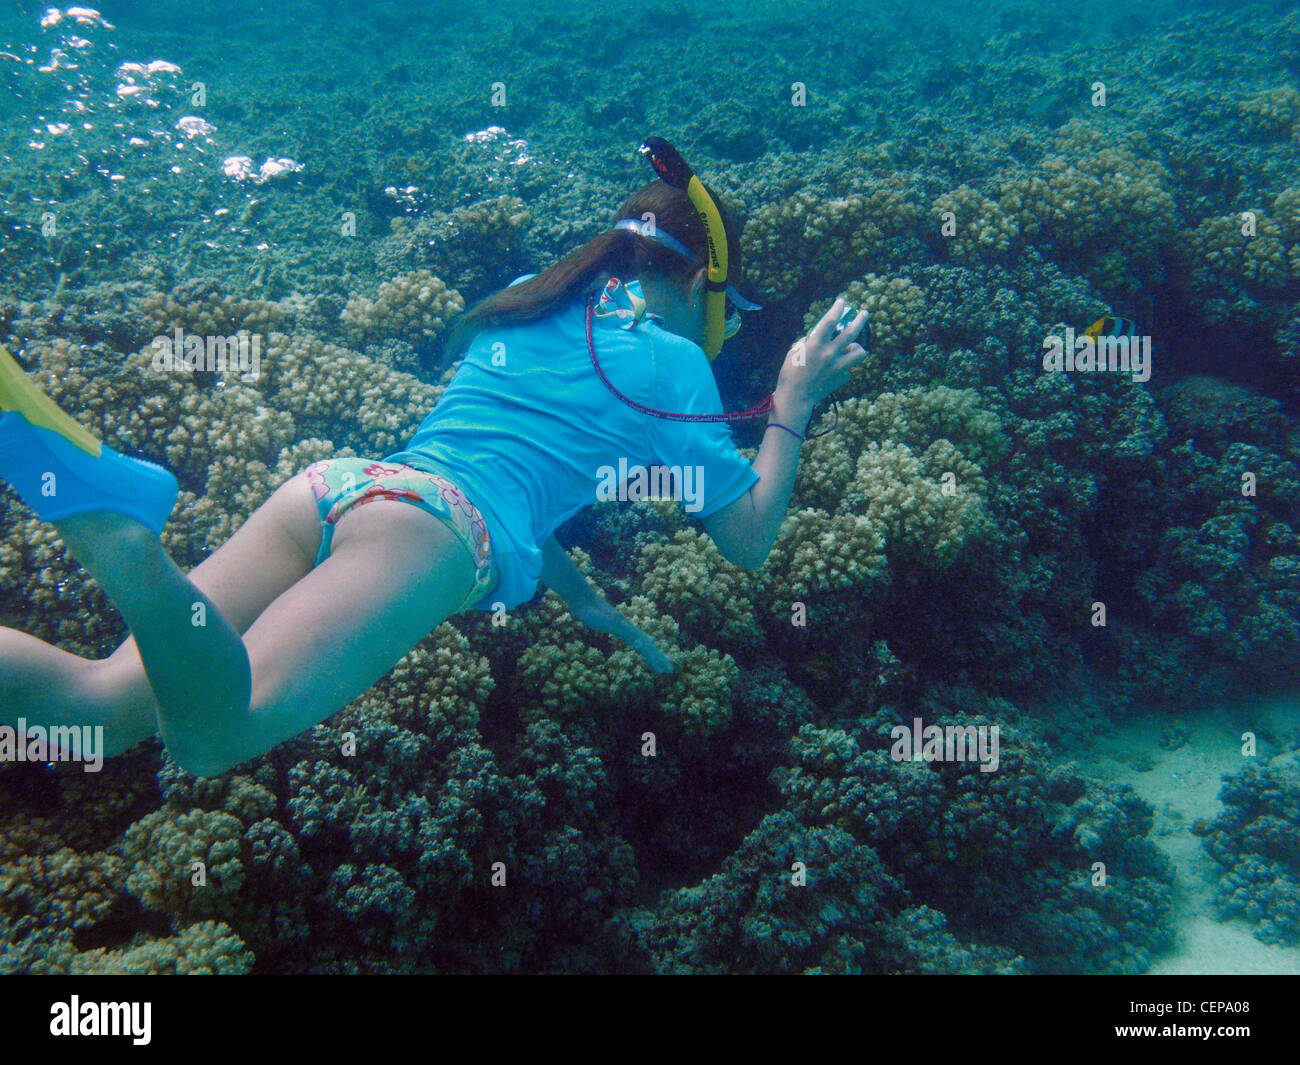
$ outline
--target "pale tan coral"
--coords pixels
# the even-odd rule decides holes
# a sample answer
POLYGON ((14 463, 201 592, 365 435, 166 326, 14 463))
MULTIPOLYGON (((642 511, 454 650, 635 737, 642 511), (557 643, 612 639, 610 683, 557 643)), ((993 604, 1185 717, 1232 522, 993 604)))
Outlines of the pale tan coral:
POLYGON ((529 696, 527 704, 519 708, 525 719, 535 719, 544 715, 563 719, 588 713, 598 707, 608 707, 618 700, 632 702, 645 695, 648 675, 640 677, 627 670, 631 663, 619 651, 609 656, 585 640, 570 640, 563 643, 534 643, 519 659, 516 672, 529 696))
POLYGON ((1145 269, 1158 269, 1165 249, 1175 237, 1177 221, 1176 204, 1170 189, 1172 178, 1163 164, 1130 149, 1107 144, 1103 135, 1074 120, 1059 131, 1056 152, 1046 156, 1033 171, 1008 178, 1000 190, 999 207, 1024 238, 1043 235, 1054 245, 1087 258, 1090 277, 1103 286, 1121 289, 1131 286, 1134 263, 1145 269))
POLYGON ((706 737, 725 728, 731 720, 733 695, 739 680, 739 670, 732 656, 697 645, 677 656, 678 671, 671 675, 668 694, 660 700, 659 707, 669 718, 677 721, 686 736, 706 737))
POLYGON ((638 565, 643 575, 641 588, 652 600, 671 611, 676 618, 696 628, 716 632, 724 639, 746 642, 756 641, 760 634, 754 615, 754 601, 766 580, 766 572, 746 572, 726 561, 710 537, 692 529, 683 529, 675 534, 671 543, 652 542, 643 547, 638 565))
POLYGON ((353 415, 359 403, 365 374, 372 368, 374 362, 349 349, 323 341, 311 333, 273 333, 267 338, 266 371, 257 386, 279 409, 289 412, 301 423, 327 428, 331 419, 353 415))
POLYGON ((63 846, 51 852, 24 855, 0 866, 0 915, 14 917, 32 913, 42 925, 71 929, 89 928, 105 917, 123 895, 122 884, 127 865, 116 855, 103 852, 85 853, 63 846))
POLYGON ((370 453, 377 455, 388 454, 401 449, 446 390, 442 387, 428 384, 408 375, 403 375, 404 381, 394 378, 400 372, 391 370, 387 374, 377 371, 365 382, 356 416, 362 440, 370 453))
POLYGON ((1300 185, 1295 185, 1283 190, 1274 200, 1271 213, 1278 226, 1280 239, 1289 249, 1300 244, 1300 185))
POLYGON ((947 439, 937 439, 920 456, 921 466, 927 475, 943 483, 946 477, 951 485, 966 487, 981 497, 987 497, 988 487, 987 480, 980 465, 970 459, 947 439))
POLYGON ((204 557, 220 548, 292 473, 315 460, 335 456, 327 442, 313 440, 305 442, 306 447, 294 446, 282 450, 280 460, 273 466, 254 459, 242 467, 229 462, 215 462, 209 468, 203 497, 190 496, 176 509, 177 519, 169 527, 172 535, 164 534, 164 546, 175 544, 179 558, 204 557), (286 475, 285 469, 290 466, 293 470, 286 475))
POLYGON ((1240 297, 1248 290, 1276 293, 1284 289, 1290 281, 1291 268, 1282 229, 1273 218, 1261 211, 1251 211, 1205 219, 1193 230, 1182 234, 1181 255, 1188 265, 1191 287, 1205 302, 1203 314, 1211 321, 1224 321, 1242 313, 1244 306, 1240 297))
POLYGON ((1051 202, 1051 191, 1042 175, 1032 174, 1018 175, 1003 181, 1000 187, 997 204, 1002 214, 1021 239, 1028 240, 1039 235, 1044 221, 1035 211, 1035 205, 1051 202))
POLYGON ((349 447, 336 447, 331 440, 311 437, 298 441, 282 450, 275 469, 275 479, 277 484, 282 483, 313 462, 328 458, 355 457, 355 451, 349 447))
POLYGON ((1238 112, 1247 131, 1258 136, 1284 138, 1292 135, 1300 123, 1300 92, 1289 84, 1251 94, 1237 103, 1238 112))
POLYGON ((984 530, 987 520, 982 497, 968 484, 947 485, 929 475, 916 455, 905 445, 890 443, 882 445, 870 443, 859 459, 855 477, 845 495, 843 509, 866 516, 873 527, 883 531, 891 560, 897 557, 920 562, 929 561, 939 569, 949 565, 971 536, 984 530))
POLYGON ((301 308, 293 302, 284 304, 263 300, 247 300, 221 294, 215 282, 186 282, 169 292, 151 292, 141 299, 138 310, 148 321, 155 335, 173 337, 177 327, 186 333, 202 336, 230 336, 242 331, 257 335, 281 326, 301 308))
MULTIPOLYGON (((376 257, 382 268, 397 270, 407 266, 431 266, 443 277, 453 278, 463 291, 479 291, 493 279, 501 263, 509 262, 517 256, 521 233, 530 215, 520 198, 506 195, 446 212, 435 211, 415 222, 399 217, 390 222, 391 233, 381 243, 376 257)), ((573 243, 564 234, 544 234, 548 246, 563 247, 573 243)))
MULTIPOLYGON (((669 499, 651 499, 638 502, 635 506, 647 508, 654 513, 656 523, 667 532, 674 533, 678 530, 686 527, 686 514, 680 501, 669 499)), ((618 506, 617 502, 597 505, 618 506)), ((739 449, 743 456, 746 449, 739 449)), ((752 463, 753 455, 747 456, 752 463)))
POLYGON ((748 272, 763 289, 779 299, 790 295, 802 281, 805 271, 800 255, 805 243, 804 231, 810 216, 815 217, 821 203, 814 193, 804 190, 785 200, 765 205, 749 220, 742 234, 742 250, 748 272))
POLYGON ((169 466, 180 475, 196 476, 206 482, 215 466, 231 465, 240 467, 252 461, 275 462, 282 450, 295 440, 294 420, 287 414, 264 405, 260 393, 244 385, 231 385, 214 393, 188 394, 176 410, 176 426, 167 434, 164 452, 169 466))
MULTIPOLYGON (((616 640, 613 651, 607 655, 591 643, 591 634, 572 616, 556 593, 547 591, 535 615, 526 622, 532 640, 519 656, 516 674, 530 696, 527 705, 519 708, 525 717, 553 716, 561 718, 647 697, 652 690, 651 675, 640 656, 616 640)), ((651 607, 653 614, 645 609, 650 600, 642 598, 642 605, 636 609, 636 600, 623 609, 639 627, 656 637, 664 649, 677 646, 678 626, 671 617, 651 607)))
POLYGON ((148 939, 139 935, 133 945, 113 950, 98 948, 79 953, 71 961, 69 969, 73 975, 244 975, 251 970, 254 959, 244 943, 224 922, 202 921, 185 927, 177 936, 160 939, 148 939))
MULTIPOLYGON (((662 610, 658 603, 645 595, 635 595, 622 609, 640 629, 652 635, 659 646, 674 658, 678 669, 673 674, 652 677, 647 674, 647 686, 656 698, 659 712, 678 724, 685 734, 702 738, 724 728, 730 722, 735 691, 739 681, 739 670, 731 655, 699 645, 678 651, 679 633, 676 621, 662 610)), ((639 657, 629 650, 621 650, 625 669, 635 669, 638 679, 646 668, 639 657)))
POLYGON ((867 516, 845 512, 832 516, 823 510, 804 508, 789 513, 784 519, 768 563, 772 571, 769 599, 771 608, 776 614, 787 615, 793 603, 820 592, 854 589, 867 593, 888 575, 884 540, 867 516))
POLYGON ((339 732, 364 728, 368 721, 386 720, 416 731, 442 736, 464 735, 477 726, 479 715, 495 685, 487 659, 473 649, 466 637, 450 624, 444 622, 408 653, 381 682, 347 707, 330 725, 339 732))
MULTIPOLYGON (((964 184, 956 189, 938 196, 931 207, 943 239, 943 246, 955 261, 998 260, 1020 237, 1019 224, 1013 212, 1009 214, 1000 204, 964 184), (944 227, 950 221, 952 226, 951 237, 944 227), (944 218, 949 212, 953 218, 944 218)), ((1018 199, 1008 201, 1018 207, 1018 199)))
POLYGON ((96 655, 101 649, 100 644, 116 626, 116 612, 98 586, 66 552, 65 547, 53 526, 41 521, 18 502, 8 512, 0 542, 0 599, 21 605, 24 630, 43 639, 54 640, 67 649, 81 654, 96 655), (73 611, 66 608, 69 602, 83 603, 86 609, 73 611))
POLYGON ((888 577, 885 559, 943 568, 972 536, 986 528, 987 471, 1005 456, 1010 446, 997 415, 986 407, 977 392, 941 386, 883 393, 872 400, 853 397, 841 403, 838 431, 804 445, 810 464, 797 480, 795 501, 804 507, 786 518, 769 562, 773 575, 771 608, 778 613, 789 611, 791 601, 819 590, 857 588, 867 595, 888 577))
POLYGON ((302 429, 324 432, 335 439, 354 425, 359 449, 368 457, 381 457, 403 445, 445 391, 443 386, 430 384, 351 350, 325 342, 312 334, 272 334, 268 339, 263 391, 278 408, 292 413, 302 429))
POLYGON ((415 343, 430 343, 443 333, 449 319, 463 311, 465 306, 463 298, 427 269, 419 269, 380 284, 375 300, 362 296, 351 297, 340 316, 345 333, 358 340, 370 340, 382 337, 395 337, 415 343))
MULTIPOLYGON (((837 431, 807 440, 802 447, 793 496, 800 505, 832 510, 836 507, 855 470, 854 458, 837 431)), ((844 419, 844 410, 854 399, 841 404, 840 419, 844 419)))
POLYGON ((845 262, 865 264, 879 258, 883 245, 891 238, 914 227, 920 215, 920 208, 902 188, 881 182, 872 187, 843 196, 828 197, 812 190, 801 190, 789 198, 763 206, 750 219, 741 237, 746 271, 761 289, 779 299, 789 295, 808 277, 832 271, 842 273, 845 262))
POLYGON ((193 917, 229 913, 245 877, 240 851, 244 825, 235 817, 223 811, 193 810, 181 813, 166 807, 145 816, 125 830, 120 846, 123 856, 132 865, 125 886, 145 907, 171 914, 193 917), (204 886, 194 885, 195 862, 203 863, 204 886))
POLYGON ((84 349, 61 339, 34 345, 28 351, 38 359, 33 380, 60 405, 105 442, 121 450, 133 449, 159 453, 165 446, 168 433, 175 427, 178 406, 197 391, 192 374, 154 372, 152 352, 148 348, 127 357, 111 373, 105 374, 84 349))
POLYGON ((104 441, 120 449, 136 449, 160 456, 181 477, 203 482, 213 462, 245 463, 252 460, 273 461, 294 438, 295 428, 292 416, 266 406, 262 394, 252 385, 232 379, 219 388, 200 388, 191 374, 157 370, 149 347, 128 356, 110 375, 98 371, 75 346, 56 342, 37 348, 39 360, 35 381, 104 441))
MULTIPOLYGON (((699 645, 680 649, 678 623, 649 597, 637 595, 620 608, 641 630, 651 635, 661 649, 677 661, 675 674, 652 676, 640 655, 618 642, 608 655, 595 646, 576 628, 561 624, 555 633, 545 631, 521 654, 516 672, 528 697, 519 710, 526 719, 549 716, 561 719, 599 714, 651 701, 663 716, 689 734, 701 736, 725 727, 730 719, 733 695, 739 679, 738 667, 729 655, 699 645)), ((554 607, 554 616, 559 617, 563 608, 554 607)))
POLYGON ((202 496, 184 492, 173 511, 175 517, 163 531, 163 544, 177 561, 193 565, 221 547, 261 505, 287 480, 315 461, 356 455, 352 448, 335 448, 331 441, 308 438, 281 449, 278 459, 270 463, 254 459, 242 466, 230 461, 214 462, 209 468, 202 496))
POLYGON ((868 403, 860 401, 843 404, 841 412, 843 437, 851 447, 860 447, 868 441, 905 443, 917 451, 923 450, 937 439, 949 439, 968 459, 980 464, 998 461, 1006 452, 1009 444, 996 414, 986 408, 975 390, 938 386, 930 389, 916 387, 899 392, 884 392, 868 403))
POLYGON ((263 768, 257 771, 257 775, 231 773, 212 778, 194 777, 176 767, 169 756, 165 754, 173 780, 169 794, 174 794, 177 786, 174 782, 177 778, 183 782, 179 790, 185 802, 205 809, 219 809, 239 820, 244 825, 272 816, 276 808, 277 800, 269 785, 274 783, 274 775, 263 768))

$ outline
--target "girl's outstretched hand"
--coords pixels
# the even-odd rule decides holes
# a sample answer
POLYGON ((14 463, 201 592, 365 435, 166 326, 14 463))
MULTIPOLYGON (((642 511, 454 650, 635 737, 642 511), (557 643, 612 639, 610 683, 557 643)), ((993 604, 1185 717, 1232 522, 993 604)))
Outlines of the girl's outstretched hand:
POLYGON ((651 672, 657 674, 665 674, 675 672, 677 668, 672 659, 656 645, 652 637, 638 629, 626 642, 634 650, 643 658, 651 672))
POLYGON ((787 406, 809 410, 848 381, 852 367, 866 358, 867 351, 855 341, 869 317, 865 311, 860 311, 846 328, 837 334, 833 331, 845 307, 845 300, 837 298, 807 336, 797 341, 788 352, 779 376, 777 388, 787 406))

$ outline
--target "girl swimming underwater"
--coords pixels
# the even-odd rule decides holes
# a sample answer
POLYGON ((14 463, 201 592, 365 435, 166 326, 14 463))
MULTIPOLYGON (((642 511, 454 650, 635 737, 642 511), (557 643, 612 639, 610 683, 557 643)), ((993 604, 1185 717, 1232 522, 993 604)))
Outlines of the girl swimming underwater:
POLYGON ((753 570, 772 548, 790 497, 805 429, 815 405, 842 384, 867 352, 855 342, 866 314, 838 333, 839 300, 783 361, 761 449, 751 466, 737 451, 723 422, 660 418, 646 411, 715 416, 722 408, 709 363, 722 342, 724 296, 746 303, 717 276, 739 273, 736 235, 697 179, 670 174, 643 188, 622 206, 617 224, 544 271, 490 296, 462 317, 449 346, 464 358, 444 395, 403 451, 378 461, 348 458, 319 461, 283 484, 220 549, 185 576, 167 555, 158 536, 177 496, 176 481, 164 470, 105 448, 43 395, 0 348, 0 474, 43 519, 53 522, 69 550, 121 611, 133 635, 106 660, 88 661, 16 630, 0 628, 0 725, 103 726, 105 754, 122 753, 157 732, 178 764, 203 777, 219 774, 328 718, 375 683, 438 624, 462 610, 527 603, 540 582, 560 594, 580 622, 623 639, 658 673, 673 665, 651 639, 591 589, 552 534, 580 508, 596 501, 601 468, 662 465, 695 470, 699 497, 694 512, 728 561, 753 570))

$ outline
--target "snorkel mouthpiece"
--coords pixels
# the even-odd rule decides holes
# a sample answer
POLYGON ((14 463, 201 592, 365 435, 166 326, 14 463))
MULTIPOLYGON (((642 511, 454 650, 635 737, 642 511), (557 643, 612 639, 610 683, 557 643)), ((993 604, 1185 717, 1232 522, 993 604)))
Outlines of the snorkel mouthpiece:
POLYGON ((726 307, 729 268, 728 241, 720 213, 712 197, 678 151, 662 137, 649 136, 638 149, 646 156, 661 179, 671 186, 685 191, 705 229, 708 246, 708 260, 706 290, 706 325, 704 350, 710 361, 716 359, 728 334, 726 307))

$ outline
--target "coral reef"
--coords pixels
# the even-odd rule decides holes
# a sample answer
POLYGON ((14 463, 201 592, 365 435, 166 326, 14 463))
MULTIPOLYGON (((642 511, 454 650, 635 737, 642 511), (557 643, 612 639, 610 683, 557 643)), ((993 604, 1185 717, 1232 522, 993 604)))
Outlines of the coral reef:
MULTIPOLYGON (((152 741, 88 777, 68 766, 0 765, 0 971, 64 973, 423 972, 1140 972, 1172 941, 1171 872, 1150 841, 1151 811, 1128 790, 1095 780, 1048 745, 1031 709, 1085 692, 1100 716, 1154 703, 1186 714, 1214 700, 1292 688, 1300 676, 1300 186, 1300 97, 1287 64, 1300 35, 1288 14, 1202 10, 1100 39, 1097 62, 1155 75, 1111 84, 1115 107, 1086 100, 1049 41, 1079 40, 1096 26, 969 10, 969 25, 934 30, 921 15, 862 29, 847 52, 828 53, 780 13, 754 12, 743 25, 756 47, 698 64, 691 93, 659 93, 650 70, 681 71, 685 34, 665 40, 649 12, 626 12, 631 51, 591 49, 606 29, 596 9, 519 28, 495 13, 449 11, 433 30, 396 10, 364 39, 384 42, 386 92, 323 76, 317 108, 280 82, 296 52, 251 68, 193 53, 220 105, 191 116, 181 70, 120 74, 116 40, 103 25, 39 25, 3 59, 15 114, 3 137, 0 336, 41 386, 109 444, 169 465, 183 489, 162 540, 185 568, 216 550, 275 488, 317 458, 397 450, 438 400, 449 378, 427 370, 457 312, 519 274, 543 267, 607 226, 613 208, 647 173, 629 151, 654 112, 741 220, 745 280, 767 311, 738 341, 748 357, 714 364, 725 402, 767 391, 789 343, 840 295, 871 313, 870 356, 841 392, 835 431, 805 443, 791 506, 763 568, 737 569, 675 504, 595 505, 560 532, 579 568, 677 661, 677 673, 654 676, 630 649, 582 628, 552 592, 503 617, 459 616, 427 636, 381 682, 318 727, 214 781, 189 777, 152 741), (1042 372, 1043 339, 1108 314, 1131 317, 1153 340, 1153 378, 1042 372), (1003 730, 1000 768, 894 760, 886 736, 911 718, 1003 730), (177 334, 258 344, 259 372, 160 364, 156 340, 177 334), (269 139, 303 165, 271 181, 237 181, 214 164, 269 139), (802 81, 811 62, 825 67, 810 106, 773 106, 753 87, 802 81), (591 60, 583 104, 571 105, 571 66, 527 47, 538 34, 591 60), (478 99, 510 45, 521 58, 504 108, 478 99), (272 130, 250 97, 295 117, 272 130)), ((1300 943, 1295 752, 1230 776, 1204 843, 1223 872, 1216 903, 1269 942, 1300 943)), ((126 635, 111 605, 10 491, 0 488, 0 621, 95 658, 126 635)), ((203 36, 163 13, 125 39, 142 53, 203 36)), ((308 73, 355 62, 356 39, 323 37, 308 73)))
POLYGON ((1223 915, 1243 917, 1254 926, 1254 935, 1265 943, 1300 944, 1300 826, 1300 760, 1295 749, 1281 753, 1262 765, 1250 760, 1239 772, 1226 776, 1219 796, 1225 807, 1210 823, 1203 839, 1205 848, 1223 870, 1215 895, 1215 905, 1223 915))
POLYGON ((945 239, 948 253, 955 261, 1000 260, 1020 238, 1020 225, 1017 215, 1023 211, 1023 205, 1018 195, 1009 189, 1000 202, 990 199, 964 184, 952 191, 941 195, 932 204, 931 214, 939 219, 941 234, 945 239), (944 230, 950 223, 951 233, 944 230))
POLYGON ((763 206, 750 219, 742 235, 742 249, 748 272, 763 291, 778 299, 789 297, 814 277, 822 288, 844 279, 845 264, 877 261, 886 252, 890 242, 912 229, 921 217, 920 207, 905 189, 878 180, 863 190, 837 196, 815 188, 804 189, 789 198, 763 206))
POLYGON ((346 336, 362 342, 384 337, 402 337, 418 345, 429 345, 443 332, 449 319, 464 310, 464 301, 456 290, 447 287, 443 281, 426 269, 418 269, 381 284, 374 300, 363 296, 353 296, 341 312, 341 325, 346 336))
POLYGON ((481 294, 512 279, 508 272, 521 266, 520 247, 529 212, 518 196, 501 196, 494 199, 446 212, 434 210, 413 220, 401 217, 390 220, 391 233, 376 247, 375 258, 378 269, 395 271, 415 265, 417 269, 411 277, 427 274, 427 268, 435 268, 441 277, 455 278, 458 291, 481 294))

